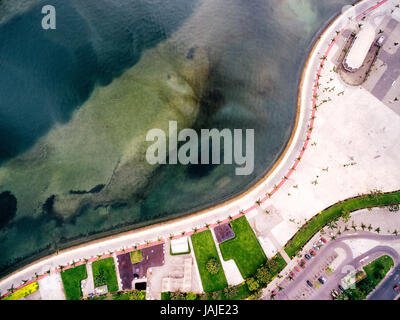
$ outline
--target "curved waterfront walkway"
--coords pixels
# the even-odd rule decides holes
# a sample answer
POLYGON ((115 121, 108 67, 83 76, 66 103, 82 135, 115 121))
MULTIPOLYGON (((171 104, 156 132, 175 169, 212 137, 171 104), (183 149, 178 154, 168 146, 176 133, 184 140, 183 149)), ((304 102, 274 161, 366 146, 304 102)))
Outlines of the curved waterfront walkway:
MULTIPOLYGON (((60 272, 59 265, 67 266, 76 260, 76 265, 85 263, 85 259, 93 261, 98 259, 97 255, 102 254, 101 259, 116 253, 132 251, 135 244, 139 244, 139 248, 145 246, 149 246, 163 242, 169 237, 176 238, 184 236, 189 236, 194 233, 194 228, 198 232, 207 229, 206 224, 211 228, 215 227, 218 221, 225 222, 256 211, 283 187, 299 166, 305 152, 309 148, 311 136, 315 125, 315 116, 317 112, 317 96, 321 74, 326 60, 320 60, 319 50, 324 47, 332 32, 332 25, 319 38, 310 55, 303 74, 301 87, 299 91, 299 110, 297 126, 290 144, 281 160, 270 175, 249 192, 236 199, 225 204, 198 214, 125 233, 65 250, 57 254, 40 260, 13 273, 0 281, 0 292, 4 294, 12 285, 18 289, 23 279, 33 279, 29 282, 35 281, 47 276, 46 271, 50 270, 50 274, 60 272)), ((383 0, 378 3, 371 1, 362 2, 361 4, 374 3, 375 5, 365 11, 347 24, 330 43, 323 56, 328 57, 335 43, 348 25, 377 9, 390 0, 383 0)))

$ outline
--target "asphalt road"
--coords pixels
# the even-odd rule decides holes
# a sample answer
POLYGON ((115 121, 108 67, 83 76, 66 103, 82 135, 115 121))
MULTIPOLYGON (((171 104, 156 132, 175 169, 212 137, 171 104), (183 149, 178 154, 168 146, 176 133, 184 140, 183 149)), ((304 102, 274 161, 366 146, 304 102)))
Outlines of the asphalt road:
POLYGON ((400 295, 400 290, 396 291, 392 290, 395 285, 399 285, 400 287, 400 264, 398 264, 383 281, 376 289, 375 291, 368 296, 367 300, 395 300, 398 295, 400 295))
MULTIPOLYGON (((395 267, 377 288, 368 298, 372 300, 393 300, 398 293, 394 292, 393 287, 397 282, 400 282, 400 255, 396 250, 389 246, 391 242, 400 242, 400 237, 389 235, 379 235, 364 231, 349 232, 339 237, 334 241, 330 241, 321 248, 316 257, 306 263, 306 268, 296 275, 293 281, 287 281, 281 286, 285 289, 277 293, 275 299, 283 300, 290 299, 297 299, 324 300, 331 299, 330 293, 332 289, 336 289, 341 279, 346 275, 339 271, 345 266, 351 266, 356 268, 361 266, 360 260, 367 259, 363 263, 368 263, 382 255, 387 254, 394 259, 395 267), (379 245, 371 249, 359 256, 353 257, 351 249, 343 241, 353 239, 366 239, 380 241, 385 243, 385 245, 379 245), (329 275, 324 272, 328 260, 333 255, 336 248, 340 248, 344 250, 346 255, 345 259, 337 269, 337 271, 329 275), (306 283, 306 279, 312 281, 321 276, 325 276, 327 279, 326 283, 317 289, 308 287, 306 283)), ((263 297, 263 299, 269 299, 269 297, 263 297)))

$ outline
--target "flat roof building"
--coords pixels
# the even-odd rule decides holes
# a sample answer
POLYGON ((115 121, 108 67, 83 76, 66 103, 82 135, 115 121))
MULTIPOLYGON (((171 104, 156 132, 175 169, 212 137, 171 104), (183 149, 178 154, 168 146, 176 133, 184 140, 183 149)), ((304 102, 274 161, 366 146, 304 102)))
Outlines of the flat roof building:
POLYGON ((171 251, 174 255, 175 254, 189 253, 190 250, 189 249, 188 238, 186 237, 182 237, 177 239, 171 240, 171 251))
POLYGON ((355 39, 351 47, 344 60, 343 64, 344 68, 348 71, 354 71, 360 68, 363 64, 367 56, 370 49, 374 42, 376 36, 375 27, 371 24, 367 22, 362 28, 355 37, 355 39))

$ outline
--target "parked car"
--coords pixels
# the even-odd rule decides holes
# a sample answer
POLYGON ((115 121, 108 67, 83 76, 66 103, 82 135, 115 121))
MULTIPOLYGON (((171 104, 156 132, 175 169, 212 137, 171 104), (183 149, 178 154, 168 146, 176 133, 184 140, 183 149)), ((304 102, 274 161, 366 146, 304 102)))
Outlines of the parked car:
POLYGON ((303 270, 305 267, 305 265, 306 263, 304 259, 302 259, 299 264, 299 265, 303 270))
POLYGON ((345 290, 339 283, 338 288, 341 289, 339 290, 343 292, 345 290))
POLYGON ((376 42, 376 43, 380 48, 382 46, 385 39, 385 36, 381 36, 376 42))
POLYGON ((399 285, 395 285, 393 288, 394 291, 398 291, 400 289, 399 285))
POLYGON ((320 240, 324 243, 325 243, 328 241, 323 237, 322 236, 320 240))
POLYGON ((295 265, 294 269, 298 274, 300 271, 300 269, 296 266, 295 265))
POLYGON ((320 277, 319 279, 318 277, 318 281, 322 284, 325 284, 326 280, 324 277, 320 277))
POLYGON ((313 283, 312 285, 311 281, 307 280, 306 282, 308 286, 313 287, 313 283))
POLYGON ((319 249, 320 251, 320 248, 316 243, 313 247, 314 249, 318 251, 319 249))
POLYGON ((334 298, 338 296, 337 291, 336 290, 332 290, 331 292, 331 296, 334 298))
POLYGON ((315 256, 316 254, 314 250, 310 249, 309 254, 310 252, 311 256, 315 256))
POLYGON ((305 254, 305 258, 308 260, 312 259, 311 258, 311 256, 307 254, 305 254))
POLYGON ((292 271, 288 274, 293 278, 295 277, 295 273, 292 271))

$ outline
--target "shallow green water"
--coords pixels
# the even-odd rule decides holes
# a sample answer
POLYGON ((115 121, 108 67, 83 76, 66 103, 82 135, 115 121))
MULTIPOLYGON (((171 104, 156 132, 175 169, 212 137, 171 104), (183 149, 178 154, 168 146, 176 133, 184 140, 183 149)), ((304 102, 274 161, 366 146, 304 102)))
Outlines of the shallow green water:
MULTIPOLYGON (((268 171, 284 149, 290 136, 296 114, 297 85, 305 58, 316 34, 349 1, 341 0, 261 0, 251 2, 236 0, 212 1, 124 1, 123 6, 109 1, 45 1, 57 8, 57 31, 45 31, 37 28, 43 1, 32 1, 33 5, 21 10, 17 1, 0 3, 0 139, 0 192, 9 191, 17 198, 17 213, 1 220, 7 221, 0 230, 0 270, 2 274, 42 254, 96 237, 176 217, 223 201, 245 190, 268 171), (168 120, 177 120, 181 128, 255 128, 255 170, 251 176, 235 176, 235 165, 188 166, 176 165, 151 166, 143 159, 146 148, 145 135, 150 128, 168 128, 168 120)), ((10 214, 3 210, 2 215, 10 214)))

